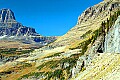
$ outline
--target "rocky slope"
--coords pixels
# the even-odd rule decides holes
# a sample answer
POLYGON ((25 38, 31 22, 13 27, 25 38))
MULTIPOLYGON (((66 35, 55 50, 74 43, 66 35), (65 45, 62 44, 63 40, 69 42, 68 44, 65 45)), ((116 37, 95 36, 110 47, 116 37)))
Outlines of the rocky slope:
MULTIPOLYGON (((111 27, 108 33, 106 33, 104 45, 105 51, 104 53, 100 53, 96 52, 98 53, 94 52, 97 51, 97 50, 91 47, 90 50, 89 54, 88 55, 89 57, 87 58, 91 58, 90 55, 92 56, 92 57, 91 61, 90 59, 86 59, 85 61, 89 61, 90 62, 86 64, 88 65, 86 66, 84 71, 81 72, 75 76, 73 77, 76 77, 71 80, 91 80, 89 79, 96 80, 109 80, 107 79, 112 80, 119 80, 120 78, 118 75, 120 74, 119 72, 120 68, 119 61, 120 59, 119 48, 118 44, 119 46, 119 33, 120 35, 119 31, 120 23, 119 25, 120 19, 120 15, 115 22, 116 23, 112 26, 114 27, 111 27), (92 49, 92 51, 95 51, 91 53, 90 53, 92 49), (93 54, 93 57, 92 55, 90 54, 93 54)), ((99 46, 98 43, 97 46, 99 46)), ((96 41, 98 42, 97 39, 96 41)))
POLYGON ((105 53, 103 54, 99 54, 99 56, 94 57, 92 61, 91 60, 91 64, 87 67, 86 66, 86 70, 83 71, 76 75, 76 78, 70 79, 73 80, 119 80, 120 78, 119 74, 120 76, 120 62, 119 64, 120 60, 120 54, 114 53, 105 53))
POLYGON ((64 35, 58 39, 57 40, 54 44, 57 45, 71 45, 69 44, 74 43, 78 40, 82 40, 84 38, 80 37, 88 31, 91 30, 93 31, 97 29, 101 26, 102 21, 108 20, 106 19, 109 18, 110 14, 113 14, 116 10, 120 8, 120 1, 118 0, 106 0, 102 2, 101 2, 98 4, 94 6, 87 8, 78 18, 77 25, 76 25, 69 31, 64 35))
POLYGON ((119 50, 119 37, 119 27, 120 17, 117 17, 120 15, 120 11, 118 12, 117 12, 119 8, 120 4, 120 0, 104 0, 104 1, 94 6, 89 8, 82 13, 78 20, 78 21, 77 25, 71 29, 68 33, 57 39, 57 41, 39 49, 37 49, 32 52, 27 56, 23 57, 21 57, 13 61, 10 61, 4 64, 0 65, 0 76, 2 80, 10 80, 8 79, 17 80, 15 79, 22 80, 109 80, 107 79, 114 80, 118 80, 120 79, 119 74, 120 64, 119 66, 120 59, 120 55, 118 54, 117 54, 119 50), (106 52, 112 51, 113 49, 113 53, 108 53, 106 52), (112 43, 116 44, 118 45, 112 45, 114 44, 112 43), (109 26, 106 24, 109 23, 109 26))

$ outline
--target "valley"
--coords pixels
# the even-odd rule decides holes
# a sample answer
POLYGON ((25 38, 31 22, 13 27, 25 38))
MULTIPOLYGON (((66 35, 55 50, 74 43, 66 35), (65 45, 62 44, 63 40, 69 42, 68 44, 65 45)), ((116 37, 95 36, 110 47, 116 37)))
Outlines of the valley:
POLYGON ((25 36, 29 31, 26 32, 19 35, 24 35, 24 37, 18 36, 14 39, 14 41, 7 41, 3 38, 0 42, 0 54, 1 60, 6 62, 0 64, 0 80, 109 80, 118 80, 120 79, 119 74, 120 76, 120 53, 119 46, 120 38, 119 40, 120 28, 120 1, 118 0, 105 0, 101 2, 100 3, 86 9, 78 18, 77 24, 64 35, 59 37, 46 37, 39 35, 34 31, 33 32, 33 36, 30 32, 27 36, 25 36), (8 58, 5 57, 11 58, 7 60, 6 60, 4 60, 8 58), (15 42, 16 38, 20 38, 16 40, 15 42), (28 42, 29 43, 24 43, 24 42, 28 42), (35 36, 34 38, 32 37, 35 36), (34 42, 37 41, 39 42, 34 42), (4 44, 6 45, 1 45, 4 44))

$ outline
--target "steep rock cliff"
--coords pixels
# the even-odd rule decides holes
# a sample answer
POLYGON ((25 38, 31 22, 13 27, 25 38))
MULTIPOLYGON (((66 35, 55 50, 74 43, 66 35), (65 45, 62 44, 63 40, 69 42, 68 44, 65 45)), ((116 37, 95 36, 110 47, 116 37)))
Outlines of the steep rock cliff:
POLYGON ((0 10, 0 22, 6 23, 11 22, 16 22, 14 14, 10 9, 4 9, 0 10))
POLYGON ((0 12, 0 36, 6 35, 11 36, 23 36, 27 35, 25 36, 29 35, 27 36, 33 35, 34 36, 38 35, 41 36, 37 33, 36 33, 35 29, 28 27, 24 26, 20 23, 16 21, 14 14, 10 9, 1 9, 0 12))
POLYGON ((120 15, 115 23, 116 24, 112 27, 108 33, 107 35, 106 33, 105 44, 104 42, 105 46, 105 52, 114 53, 120 53, 120 45, 119 47, 120 43, 120 15))

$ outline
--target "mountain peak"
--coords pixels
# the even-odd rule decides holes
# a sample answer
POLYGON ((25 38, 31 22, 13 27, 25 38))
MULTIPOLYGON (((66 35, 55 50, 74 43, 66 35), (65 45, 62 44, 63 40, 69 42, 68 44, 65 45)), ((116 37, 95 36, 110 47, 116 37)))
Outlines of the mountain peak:
POLYGON ((28 35, 26 36, 31 35, 38 35, 35 31, 35 29, 33 28, 28 27, 24 26, 20 23, 16 21, 13 11, 9 9, 3 8, 5 9, 1 9, 0 12, 0 28, 1 32, 0 30, 0 36, 6 35, 9 36, 18 36, 25 35, 23 36, 28 35))
POLYGON ((11 22, 15 22, 15 17, 13 12, 12 11, 12 10, 4 8, 5 9, 1 9, 0 12, 0 22, 5 22, 3 23, 11 22))

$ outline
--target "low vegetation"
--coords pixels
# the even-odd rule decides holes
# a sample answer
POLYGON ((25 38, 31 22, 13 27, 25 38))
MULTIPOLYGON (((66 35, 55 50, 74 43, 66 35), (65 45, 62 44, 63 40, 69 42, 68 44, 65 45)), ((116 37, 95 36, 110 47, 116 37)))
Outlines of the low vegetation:
MULTIPOLYGON (((32 78, 39 79, 41 78, 45 80, 52 80, 52 79, 54 80, 58 78, 60 80, 65 80, 71 77, 71 70, 75 65, 76 67, 76 62, 77 62, 80 56, 84 55, 84 54, 87 50, 89 45, 94 43, 97 39, 99 36, 103 36, 104 37, 107 32, 108 34, 108 32, 112 26, 115 22, 117 18, 120 14, 120 11, 119 11, 114 14, 115 15, 110 15, 110 18, 105 21, 101 23, 101 27, 98 27, 100 28, 94 31, 90 31, 92 30, 87 31, 86 33, 81 36, 83 39, 82 41, 78 41, 75 46, 69 47, 70 50, 79 49, 81 49, 81 53, 79 54, 74 54, 70 56, 70 57, 53 60, 47 61, 37 67, 35 67, 36 71, 30 72, 26 74, 25 74, 18 79, 19 80, 23 78, 28 79, 32 78), (66 62, 69 65, 65 66, 66 62)), ((28 68, 32 66, 31 64, 27 63, 20 63, 15 67, 10 69, 3 73, 0 73, 0 75, 8 74, 15 71, 16 70, 20 70, 21 68, 21 70, 27 67, 28 67, 28 68)), ((0 50, 0 53, 1 55, 6 54, 17 54, 17 52, 21 52, 18 54, 22 54, 31 52, 33 50, 27 50, 19 51, 16 49, 6 49, 4 50, 0 50)), ((58 52, 60 53, 56 53, 52 55, 46 57, 44 58, 49 58, 59 56, 61 56, 59 55, 63 52, 58 52)), ((83 66, 81 69, 81 71, 83 71, 87 69, 83 66)), ((104 70, 104 67, 103 68, 104 70)))
POLYGON ((92 32, 92 30, 87 31, 85 34, 84 34, 80 37, 83 38, 83 39, 89 36, 92 32))
POLYGON ((16 48, 12 48, 8 49, 0 49, 0 56, 1 58, 4 57, 16 56, 20 56, 18 55, 29 53, 33 51, 33 49, 29 50, 19 50, 16 48))
POLYGON ((61 80, 65 80, 66 76, 67 78, 70 77, 71 73, 71 69, 75 66, 78 59, 80 55, 78 54, 75 55, 71 55, 71 56, 67 58, 63 58, 58 60, 53 60, 46 62, 41 65, 37 67, 38 72, 34 72, 24 75, 23 76, 19 78, 19 80, 23 78, 28 78, 29 79, 33 76, 35 77, 33 78, 38 78, 39 79, 42 75, 42 79, 47 80, 56 79, 57 78, 61 80), (66 67, 65 66, 65 63, 71 64, 66 67), (48 70, 45 70, 46 69, 48 70))
POLYGON ((46 57, 44 58, 48 58, 60 56, 61 53, 65 53, 63 52, 60 52, 56 53, 52 55, 46 57))
POLYGON ((43 75, 45 73, 41 72, 35 72, 31 73, 24 75, 20 78, 17 80, 21 80, 21 78, 29 78, 30 76, 34 76, 35 78, 39 78, 38 77, 43 75))
POLYGON ((7 70, 3 72, 0 72, 0 76, 10 74, 19 70, 21 70, 28 67, 32 67, 33 66, 29 63, 21 62, 22 63, 18 63, 16 67, 12 67, 7 70))

